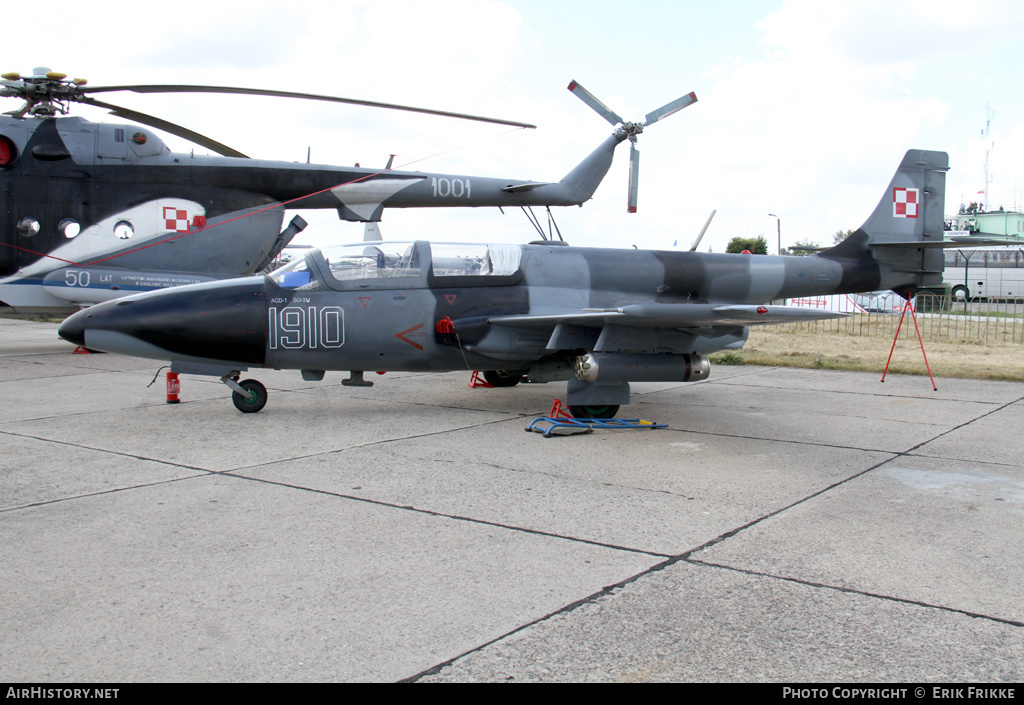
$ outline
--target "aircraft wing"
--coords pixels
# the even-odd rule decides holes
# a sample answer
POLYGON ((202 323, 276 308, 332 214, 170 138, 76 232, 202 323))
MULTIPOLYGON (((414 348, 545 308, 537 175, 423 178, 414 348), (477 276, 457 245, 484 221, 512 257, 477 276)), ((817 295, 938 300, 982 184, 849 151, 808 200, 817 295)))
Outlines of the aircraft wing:
POLYGON ((489 318, 488 322, 494 325, 530 329, 549 329, 559 324, 598 327, 610 325, 644 328, 673 328, 677 329, 744 326, 789 323, 847 317, 845 313, 778 305, 714 304, 671 304, 643 303, 623 306, 611 309, 583 309, 573 312, 500 316, 489 318))

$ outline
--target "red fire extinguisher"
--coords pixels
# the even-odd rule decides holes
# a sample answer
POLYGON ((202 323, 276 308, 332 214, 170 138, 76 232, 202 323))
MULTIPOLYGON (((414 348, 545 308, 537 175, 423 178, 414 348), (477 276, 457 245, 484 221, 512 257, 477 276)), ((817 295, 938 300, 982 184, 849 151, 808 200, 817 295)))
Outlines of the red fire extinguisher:
POLYGON ((168 371, 166 375, 166 403, 171 404, 179 403, 179 395, 180 389, 179 374, 168 371))

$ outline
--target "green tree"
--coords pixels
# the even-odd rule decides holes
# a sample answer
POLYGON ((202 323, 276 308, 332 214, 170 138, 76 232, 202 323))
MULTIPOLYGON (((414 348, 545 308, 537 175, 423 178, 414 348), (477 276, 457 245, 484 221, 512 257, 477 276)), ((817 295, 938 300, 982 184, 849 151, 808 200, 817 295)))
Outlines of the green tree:
POLYGON ((847 238, 855 232, 852 228, 844 231, 839 229, 835 234, 833 238, 833 243, 837 244, 841 242, 847 238))
POLYGON ((767 254, 767 242, 763 235, 756 238, 747 238, 735 237, 731 239, 726 249, 726 253, 740 253, 745 250, 755 254, 767 254))
POLYGON ((812 241, 808 239, 808 240, 797 241, 793 246, 793 248, 783 248, 782 254, 794 256, 805 256, 815 254, 812 251, 804 249, 794 249, 797 248, 820 248, 821 246, 816 241, 812 241))

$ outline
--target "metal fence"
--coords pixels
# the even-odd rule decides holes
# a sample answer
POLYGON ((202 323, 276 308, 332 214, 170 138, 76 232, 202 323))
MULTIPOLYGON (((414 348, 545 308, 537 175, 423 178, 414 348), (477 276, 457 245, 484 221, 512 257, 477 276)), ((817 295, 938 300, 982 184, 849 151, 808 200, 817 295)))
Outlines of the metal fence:
MULTIPOLYGON (((939 295, 919 294, 914 301, 917 323, 924 340, 952 342, 966 341, 1002 344, 1024 344, 1024 303, 997 301, 962 301, 939 295)), ((894 339, 898 326, 900 337, 916 338, 913 319, 908 311, 900 327, 902 308, 893 308, 892 310, 855 313, 845 318, 780 325, 779 329, 799 332, 843 334, 853 336, 878 336, 894 339)))

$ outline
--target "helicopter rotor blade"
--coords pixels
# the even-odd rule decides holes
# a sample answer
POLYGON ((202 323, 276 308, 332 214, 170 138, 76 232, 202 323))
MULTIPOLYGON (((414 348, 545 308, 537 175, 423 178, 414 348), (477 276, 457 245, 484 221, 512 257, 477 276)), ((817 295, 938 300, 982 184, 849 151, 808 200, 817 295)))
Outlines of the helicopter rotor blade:
POLYGON ((80 99, 83 103, 110 110, 111 114, 158 129, 190 141, 223 156, 243 158, 248 158, 246 155, 203 135, 168 121, 144 113, 97 100, 83 95, 80 99))
POLYGON ((649 113, 645 117, 644 127, 648 126, 671 115, 696 102, 697 98, 694 92, 690 93, 675 100, 649 113))
POLYGON ((630 165, 628 195, 628 207, 627 212, 632 213, 637 213, 638 188, 639 166, 639 152, 634 143, 630 143, 630 165))
POLYGON ((567 88, 581 100, 614 126, 624 123, 623 119, 592 94, 574 80, 572 80, 567 88))
POLYGON ((300 99, 350 104, 411 112, 532 129, 536 127, 532 124, 460 113, 372 101, 286 91, 220 86, 182 85, 124 85, 82 88, 81 93, 92 93, 122 91, 128 91, 138 93, 208 93, 254 95, 300 99))

